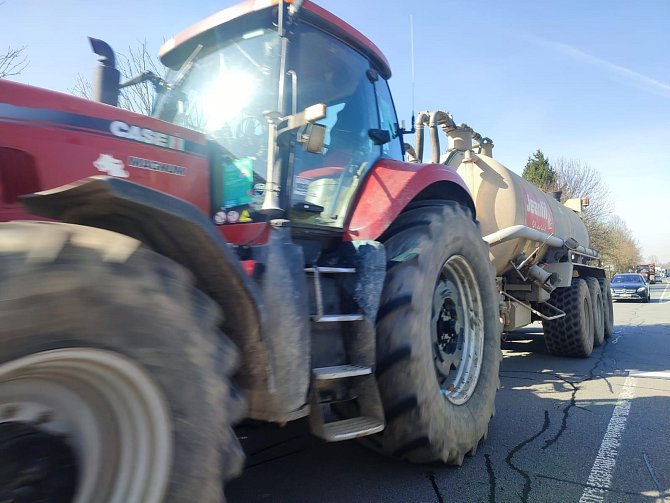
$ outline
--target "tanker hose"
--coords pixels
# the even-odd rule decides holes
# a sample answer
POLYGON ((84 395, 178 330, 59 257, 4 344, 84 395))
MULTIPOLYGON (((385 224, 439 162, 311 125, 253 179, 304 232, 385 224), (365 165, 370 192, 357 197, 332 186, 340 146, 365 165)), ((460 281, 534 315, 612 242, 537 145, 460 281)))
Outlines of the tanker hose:
POLYGON ((430 134, 432 150, 432 163, 439 163, 440 153, 439 137, 437 127, 435 124, 430 127, 430 134))
POLYGON ((416 123, 416 158, 418 163, 423 163, 423 152, 424 144, 423 131, 424 125, 428 122, 429 116, 429 111, 422 111, 417 114, 416 123))
POLYGON ((552 273, 545 270, 541 267, 537 265, 532 265, 528 271, 528 275, 534 279, 539 283, 541 287, 548 291, 553 290, 553 284, 555 281, 556 277, 555 273, 552 278, 552 273))
POLYGON ((481 144, 482 140, 482 137, 480 133, 474 132, 472 137, 474 142, 476 142, 477 143, 473 146, 476 148, 479 148, 481 144))
POLYGON ((440 151, 439 138, 437 126, 441 125, 446 134, 448 128, 455 127, 452 117, 449 113, 442 111, 435 111, 430 114, 429 121, 430 133, 432 149, 432 163, 440 163, 440 151))

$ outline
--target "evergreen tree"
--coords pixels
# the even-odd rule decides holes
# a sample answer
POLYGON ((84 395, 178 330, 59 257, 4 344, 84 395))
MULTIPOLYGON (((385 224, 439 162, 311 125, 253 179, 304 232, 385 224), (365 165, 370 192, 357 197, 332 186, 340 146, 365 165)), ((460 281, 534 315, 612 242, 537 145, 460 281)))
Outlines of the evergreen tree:
POLYGON ((535 185, 545 192, 555 190, 557 179, 556 172, 551 166, 548 160, 539 148, 528 160, 522 174, 522 177, 535 185))

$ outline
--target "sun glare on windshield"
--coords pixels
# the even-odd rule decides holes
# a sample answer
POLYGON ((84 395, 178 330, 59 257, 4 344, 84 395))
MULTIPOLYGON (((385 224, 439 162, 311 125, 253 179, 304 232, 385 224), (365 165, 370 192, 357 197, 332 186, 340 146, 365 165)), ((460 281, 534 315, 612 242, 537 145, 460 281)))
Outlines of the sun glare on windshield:
POLYGON ((242 71, 230 71, 222 70, 219 74, 203 92, 202 99, 207 105, 203 110, 205 117, 205 129, 210 132, 219 130, 227 123, 237 116, 249 105, 258 85, 257 80, 247 73, 242 71))

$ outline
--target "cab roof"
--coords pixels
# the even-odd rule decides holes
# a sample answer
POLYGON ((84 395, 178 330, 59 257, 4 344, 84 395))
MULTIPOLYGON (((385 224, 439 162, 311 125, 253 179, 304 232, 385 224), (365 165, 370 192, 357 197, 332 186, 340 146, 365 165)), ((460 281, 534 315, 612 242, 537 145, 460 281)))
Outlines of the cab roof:
MULTIPOLYGON (((273 8, 279 4, 281 0, 247 0, 225 9, 199 22, 171 38, 161 47, 159 55, 163 64, 174 69, 178 68, 187 57, 194 51, 198 44, 209 45, 216 42, 217 33, 223 26, 232 21, 237 20, 242 21, 245 17, 251 22, 266 16, 273 15, 273 8)), ((301 18, 347 43, 368 57, 383 77, 388 79, 391 75, 389 63, 379 48, 365 36, 346 22, 309 0, 305 0, 301 8, 300 14, 301 18)), ((290 4, 293 0, 284 0, 290 4)))

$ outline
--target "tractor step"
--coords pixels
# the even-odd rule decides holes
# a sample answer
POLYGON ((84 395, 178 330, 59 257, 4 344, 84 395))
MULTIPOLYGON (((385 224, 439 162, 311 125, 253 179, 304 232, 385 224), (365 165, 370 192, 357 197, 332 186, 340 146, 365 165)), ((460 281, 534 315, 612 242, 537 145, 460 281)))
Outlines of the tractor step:
POLYGON ((377 433, 383 430, 385 425, 383 421, 368 417, 356 417, 353 418, 330 422, 323 425, 322 433, 318 435, 325 440, 333 442, 338 441, 342 441, 369 435, 377 433))
POLYGON ((312 433, 321 438, 330 442, 347 440, 377 433, 383 430, 385 426, 383 409, 375 377, 370 366, 347 364, 336 366, 316 368, 312 369, 312 389, 310 395, 310 425, 312 433), (333 385, 346 386, 349 398, 338 402, 352 402, 353 407, 348 410, 357 411, 360 415, 340 420, 326 421, 324 410, 328 408, 330 402, 322 398, 322 393, 326 393, 331 390, 333 385), (341 384, 336 382, 341 379, 341 384))
POLYGON ((321 267, 313 266, 304 269, 307 274, 313 275, 315 300, 316 304, 316 314, 311 315, 311 320, 318 323, 341 322, 349 322, 360 321, 364 319, 364 315, 360 313, 328 314, 324 314, 323 295, 321 285, 321 274, 355 274, 357 269, 349 267, 321 267))
POLYGON ((314 375, 314 379, 320 381, 367 375, 372 373, 372 367, 355 365, 341 365, 337 366, 314 368, 312 371, 314 375))
POLYGON ((305 272, 314 274, 315 273, 329 274, 338 273, 343 273, 352 274, 356 273, 356 268, 328 267, 309 267, 305 268, 305 272))
POLYGON ((311 317, 313 321, 322 323, 327 322, 346 322, 359 321, 364 319, 364 316, 361 314, 331 314, 329 315, 315 315, 311 317))
POLYGON ((310 409, 309 421, 312 433, 328 442, 342 441, 374 434, 381 432, 385 426, 385 417, 378 386, 373 370, 376 359, 376 342, 375 319, 385 271, 385 252, 382 245, 360 244, 347 248, 348 257, 356 267, 309 266, 304 269, 313 281, 313 305, 311 318, 313 323, 344 322, 356 322, 349 325, 333 326, 331 330, 323 331, 341 337, 347 359, 343 364, 312 369, 309 401, 310 409), (332 297, 336 294, 351 301, 339 307, 332 297), (328 307, 327 311, 322 286, 328 286, 328 307), (321 282, 325 275, 329 276, 328 282, 321 282), (349 311, 337 315, 331 311, 349 311))

